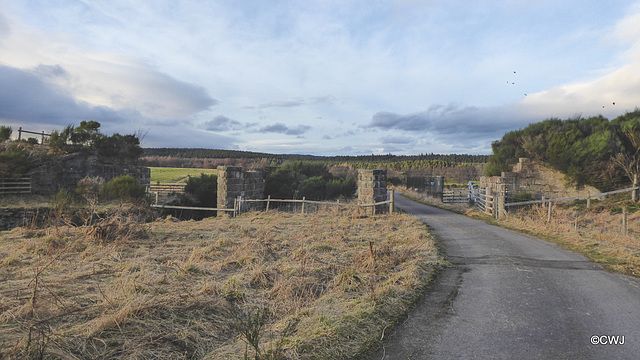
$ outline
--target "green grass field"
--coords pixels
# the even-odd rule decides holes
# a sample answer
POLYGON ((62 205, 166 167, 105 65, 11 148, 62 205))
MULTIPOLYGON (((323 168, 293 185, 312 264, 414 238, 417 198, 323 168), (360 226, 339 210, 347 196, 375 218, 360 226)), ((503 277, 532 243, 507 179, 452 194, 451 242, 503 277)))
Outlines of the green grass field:
POLYGON ((151 184, 160 183, 186 183, 188 176, 199 176, 203 173, 209 175, 217 175, 217 169, 210 169, 188 168, 174 168, 154 167, 150 167, 151 173, 150 175, 151 179, 151 184))

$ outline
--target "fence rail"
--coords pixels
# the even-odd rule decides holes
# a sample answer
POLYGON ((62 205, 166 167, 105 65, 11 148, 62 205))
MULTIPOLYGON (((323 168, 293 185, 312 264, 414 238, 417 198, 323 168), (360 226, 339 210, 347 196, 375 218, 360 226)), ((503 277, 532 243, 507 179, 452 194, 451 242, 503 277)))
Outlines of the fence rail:
POLYGON ((21 126, 18 130, 18 140, 19 142, 22 138, 22 133, 32 134, 41 136, 41 144, 44 144, 45 140, 45 136, 51 137, 51 134, 47 134, 43 131, 39 132, 35 132, 26 130, 23 130, 21 126))
POLYGON ((443 191, 442 200, 445 203, 464 203, 469 202, 472 198, 473 193, 469 190, 447 190, 443 191))
POLYGON ((387 205, 391 214, 394 210, 394 197, 392 194, 389 200, 370 204, 359 204, 339 202, 321 201, 307 200, 304 198, 300 200, 296 199, 271 199, 270 196, 266 199, 236 199, 233 208, 220 208, 198 207, 163 205, 156 204, 151 206, 152 208, 163 209, 189 210, 204 211, 210 211, 229 212, 236 216, 241 213, 252 210, 247 204, 252 203, 265 203, 264 210, 268 211, 273 208, 270 204, 275 203, 282 203, 299 204, 300 208, 299 212, 304 213, 309 212, 309 205, 315 205, 316 207, 327 206, 353 207, 362 208, 377 207, 387 205))
POLYGON ((22 177, 20 178, 0 178, 0 194, 29 194, 32 192, 31 181, 31 177, 22 177))
POLYGON ((589 199, 601 197, 606 197, 607 195, 611 195, 615 194, 628 192, 640 189, 640 187, 633 187, 630 188, 603 193, 599 194, 582 196, 576 197, 563 198, 551 199, 537 200, 520 202, 512 203, 505 203, 504 205, 505 207, 525 205, 536 204, 548 203, 564 201, 568 201, 589 199))
POLYGON ((153 192, 160 195, 167 195, 173 193, 184 193, 184 189, 187 184, 181 183, 163 183, 159 184, 150 184, 149 188, 149 192, 153 192))

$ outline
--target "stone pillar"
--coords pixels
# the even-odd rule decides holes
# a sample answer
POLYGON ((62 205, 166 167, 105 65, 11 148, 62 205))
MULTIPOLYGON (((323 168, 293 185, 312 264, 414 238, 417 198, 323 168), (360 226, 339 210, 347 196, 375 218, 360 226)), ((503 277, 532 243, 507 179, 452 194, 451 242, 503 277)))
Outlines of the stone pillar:
MULTIPOLYGON (((243 167, 218 166, 217 170, 218 174, 217 183, 217 208, 222 209, 234 209, 237 199, 245 200, 264 199, 264 182, 262 172, 256 171, 248 171, 243 167)), ((254 210, 258 203, 248 203, 252 205, 250 206, 242 201, 238 204, 242 207, 241 211, 247 211, 254 210)), ((219 211, 218 216, 229 212, 227 211, 219 211)))
POLYGON ((434 178, 433 195, 431 196, 438 198, 442 200, 444 185, 444 176, 437 176, 434 178))
MULTIPOLYGON (((361 169, 358 173, 358 205, 371 204, 386 201, 387 193, 386 178, 387 174, 387 170, 369 170, 361 169)), ((373 215, 376 211, 374 207, 364 207, 366 215, 373 215)))
MULTIPOLYGON (((234 209, 236 197, 243 195, 244 187, 244 168, 242 167, 219 166, 217 169, 218 174, 217 183, 217 209, 234 209)), ((228 211, 218 211, 218 215, 228 214, 228 211)))

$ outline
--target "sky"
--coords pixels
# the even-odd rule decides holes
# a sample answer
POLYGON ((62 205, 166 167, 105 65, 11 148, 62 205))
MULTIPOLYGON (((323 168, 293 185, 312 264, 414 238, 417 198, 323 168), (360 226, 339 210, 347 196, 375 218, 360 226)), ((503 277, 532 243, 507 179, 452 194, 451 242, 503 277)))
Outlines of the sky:
POLYGON ((57 130, 84 120, 100 121, 103 134, 142 134, 142 147, 165 147, 231 149, 283 154, 304 154, 330 156, 383 154, 412 155, 428 153, 491 154, 491 143, 510 131, 550 118, 570 118, 602 115, 611 119, 640 107, 640 1, 562 0, 370 0, 246 1, 156 0, 0 0, 0 125, 40 132, 57 130))

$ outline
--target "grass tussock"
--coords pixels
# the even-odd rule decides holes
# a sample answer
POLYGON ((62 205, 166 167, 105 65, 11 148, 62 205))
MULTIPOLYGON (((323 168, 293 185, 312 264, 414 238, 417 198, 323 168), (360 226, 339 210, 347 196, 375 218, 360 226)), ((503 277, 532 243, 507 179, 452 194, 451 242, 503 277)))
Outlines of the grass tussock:
POLYGON ((83 227, 63 227, 39 232, 22 228, 3 233, 0 242, 0 325, 0 358, 18 359, 63 358, 73 359, 160 358, 215 359, 346 359, 360 356, 375 348, 383 334, 405 315, 428 283, 440 261, 434 243, 423 224, 413 217, 398 215, 360 218, 344 212, 329 211, 313 214, 251 213, 235 218, 224 217, 182 222, 170 218, 143 225, 122 217, 83 227))
POLYGON ((548 208, 538 206, 523 208, 509 212, 507 217, 498 221, 498 224, 519 230, 551 240, 573 251, 577 251, 602 264, 611 271, 640 277, 640 212, 628 212, 627 234, 623 232, 621 206, 627 207, 633 211, 635 204, 623 201, 618 203, 600 204, 596 203, 592 208, 588 209, 580 202, 561 204, 553 204, 551 221, 548 221, 548 208))

